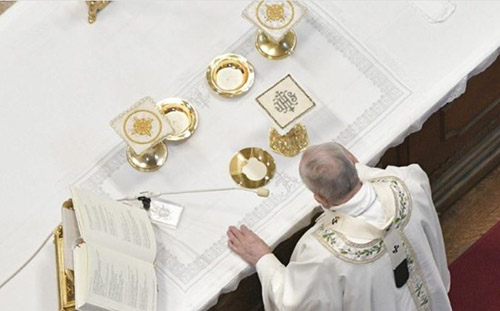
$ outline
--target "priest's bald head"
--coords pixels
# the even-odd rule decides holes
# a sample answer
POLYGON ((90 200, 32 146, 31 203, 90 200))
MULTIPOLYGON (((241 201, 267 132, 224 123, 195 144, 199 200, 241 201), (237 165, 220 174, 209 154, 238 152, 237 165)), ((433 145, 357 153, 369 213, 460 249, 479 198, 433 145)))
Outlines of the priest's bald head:
POLYGON ((332 142, 327 143, 311 146, 305 151, 302 157, 299 168, 300 176, 305 184, 314 194, 316 200, 326 208, 333 206, 339 205, 349 200, 362 187, 355 166, 357 159, 340 144, 332 142))

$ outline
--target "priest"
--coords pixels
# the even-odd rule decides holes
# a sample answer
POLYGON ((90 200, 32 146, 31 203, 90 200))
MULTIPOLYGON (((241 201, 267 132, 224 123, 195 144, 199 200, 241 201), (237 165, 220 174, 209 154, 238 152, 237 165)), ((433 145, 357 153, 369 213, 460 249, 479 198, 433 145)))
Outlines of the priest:
POLYGON ((347 150, 338 144, 331 142, 309 147, 303 155, 299 168, 300 176, 324 211, 311 229, 306 232, 296 245, 289 264, 285 266, 273 255, 268 245, 244 225, 238 228, 232 226, 227 230, 229 248, 249 263, 255 265, 261 283, 265 310, 354 310, 395 311, 426 310, 447 311, 452 309, 447 295, 450 285, 450 279, 440 225, 432 200, 430 185, 426 173, 416 164, 405 167, 389 166, 386 170, 364 166, 347 150))

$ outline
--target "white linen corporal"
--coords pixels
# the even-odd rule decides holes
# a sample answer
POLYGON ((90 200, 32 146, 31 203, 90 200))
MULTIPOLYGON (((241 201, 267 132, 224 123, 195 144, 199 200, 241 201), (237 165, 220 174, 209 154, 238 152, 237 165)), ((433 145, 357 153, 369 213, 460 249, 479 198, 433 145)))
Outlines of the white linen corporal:
POLYGON ((362 217, 366 222, 373 223, 381 222, 381 205, 386 204, 394 204, 397 212, 393 224, 399 231, 404 244, 410 277, 404 287, 396 288, 389 256, 381 239, 353 242, 351 238, 332 229, 332 219, 322 215, 317 222, 298 242, 288 266, 284 266, 270 253, 259 260, 256 267, 263 289, 263 297, 266 310, 384 310, 452 310, 447 294, 450 284, 450 279, 440 225, 432 200, 429 182, 425 173, 417 164, 406 167, 389 167, 385 170, 372 168, 357 163, 357 169, 364 186, 356 196, 339 208, 353 216, 362 217), (393 202, 370 200, 371 184, 383 185, 382 189, 392 193, 393 202), (370 201, 369 206, 359 206, 370 201), (360 204, 354 207, 353 202, 360 204))

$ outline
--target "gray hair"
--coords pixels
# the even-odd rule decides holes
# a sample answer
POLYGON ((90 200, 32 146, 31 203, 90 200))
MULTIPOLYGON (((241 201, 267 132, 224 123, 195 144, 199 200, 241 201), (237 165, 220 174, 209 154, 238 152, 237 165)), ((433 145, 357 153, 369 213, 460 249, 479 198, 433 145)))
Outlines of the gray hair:
POLYGON ((319 194, 325 198, 330 202, 338 202, 345 198, 356 186, 359 182, 359 178, 355 166, 347 157, 342 146, 334 142, 330 142, 309 147, 304 153, 299 168, 299 172, 302 179, 306 186, 315 194, 319 194))

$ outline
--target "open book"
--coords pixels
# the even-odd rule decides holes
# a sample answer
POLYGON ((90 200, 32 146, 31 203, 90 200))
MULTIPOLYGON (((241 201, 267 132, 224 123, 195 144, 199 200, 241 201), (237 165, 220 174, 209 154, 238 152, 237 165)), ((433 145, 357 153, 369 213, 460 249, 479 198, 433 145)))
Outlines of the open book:
POLYGON ((73 204, 81 237, 80 242, 74 248, 73 253, 75 280, 75 295, 76 309, 81 311, 108 310, 131 311, 156 311, 157 295, 157 282, 153 263, 156 255, 156 244, 153 230, 146 211, 100 196, 88 191, 72 187, 73 204))

